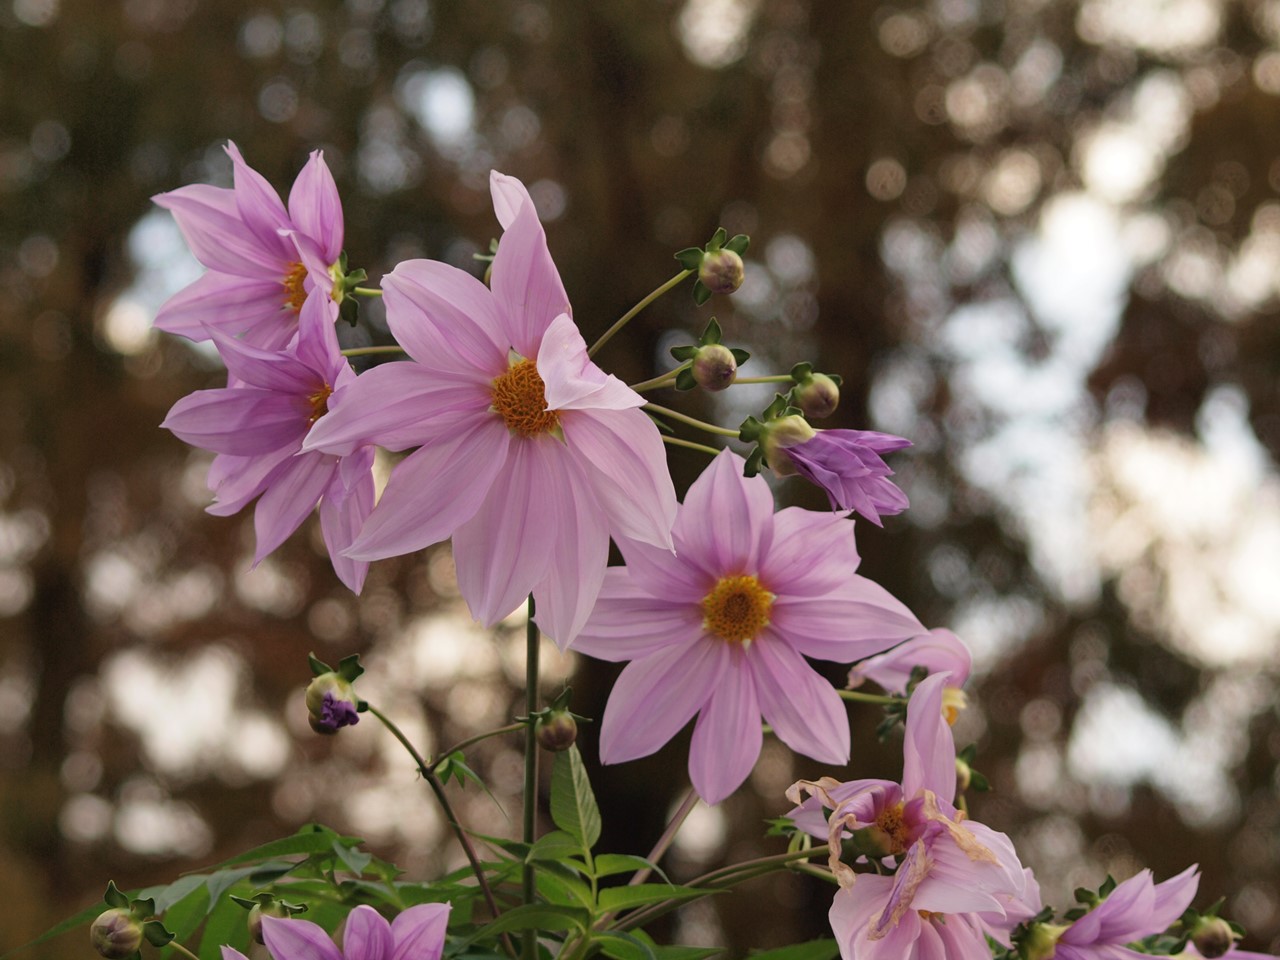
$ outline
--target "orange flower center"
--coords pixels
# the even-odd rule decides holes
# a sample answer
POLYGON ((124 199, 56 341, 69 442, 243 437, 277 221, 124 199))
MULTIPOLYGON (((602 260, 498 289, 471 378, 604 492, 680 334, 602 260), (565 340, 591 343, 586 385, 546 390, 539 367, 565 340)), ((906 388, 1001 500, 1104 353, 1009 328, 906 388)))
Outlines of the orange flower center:
POLYGON ((875 823, 884 833, 888 839, 889 853, 900 854, 906 851, 909 845, 909 830, 903 819, 904 808, 903 804, 899 803, 882 811, 876 818, 875 823))
POLYGON ((307 295, 303 285, 307 274, 306 266, 299 262, 293 262, 283 277, 282 284, 285 293, 284 306, 296 313, 300 312, 307 295))
POLYGON ((325 383, 320 389, 311 394, 307 398, 311 408, 311 412, 308 421, 308 425, 314 424, 317 420, 328 412, 327 402, 333 391, 329 384, 325 383))
POLYGON ((508 429, 527 438, 556 429, 559 425, 558 412, 546 410, 545 385, 533 360, 522 358, 510 366, 508 370, 492 381, 492 409, 502 417, 508 429))
POLYGON ((754 576, 722 577, 701 602, 704 618, 703 627, 709 632, 729 642, 750 643, 770 621, 769 616, 775 596, 764 588, 754 576))

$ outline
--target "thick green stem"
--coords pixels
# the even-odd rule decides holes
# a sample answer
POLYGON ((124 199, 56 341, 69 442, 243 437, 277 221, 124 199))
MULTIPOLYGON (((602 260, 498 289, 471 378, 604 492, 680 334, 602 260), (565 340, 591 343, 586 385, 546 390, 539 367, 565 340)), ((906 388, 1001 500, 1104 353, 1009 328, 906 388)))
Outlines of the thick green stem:
POLYGON ((708 454, 714 456, 718 455, 720 451, 710 446, 674 437, 664 435, 662 438, 663 442, 670 445, 682 447, 700 451, 708 454))
POLYGON ((680 372, 691 366, 692 361, 687 361, 674 369, 652 379, 629 385, 632 390, 638 393, 671 385, 675 382, 680 372))
POLYGON ((372 355, 391 354, 401 354, 406 353, 403 347, 396 345, 381 345, 377 346, 373 346, 350 348, 340 351, 344 357, 355 357, 372 355))
POLYGON ((731 385, 756 384, 775 383, 793 382, 793 377, 789 374, 776 375, 753 377, 737 377, 731 385))
MULTIPOLYGON (((484 871, 469 838, 459 822, 446 795, 443 784, 432 767, 428 765, 421 754, 394 721, 370 704, 367 710, 378 719, 401 744, 414 760, 420 773, 424 777, 440 805, 450 827, 465 853, 477 879, 490 911, 495 919, 499 916, 500 912, 484 871)), ((517 956, 514 946, 507 935, 503 933, 503 941, 509 955, 513 958, 517 956)))
POLYGON ((687 277, 693 274, 693 270, 684 270, 653 291, 628 311, 603 334, 588 350, 588 357, 592 357, 618 332, 637 314, 656 299, 677 285, 687 277))
POLYGON ((641 409, 670 418, 712 434, 737 439, 740 431, 722 427, 699 420, 658 404, 648 403, 641 409))
MULTIPOLYGON (((530 720, 526 726, 522 840, 530 845, 535 841, 536 829, 538 774, 538 746, 535 734, 535 724, 530 720)), ((535 611, 534 597, 530 595, 528 602, 528 618, 526 630, 526 716, 532 718, 538 707, 540 636, 534 619, 535 611)), ((522 869, 522 903, 533 904, 536 892, 534 867, 527 863, 522 869)), ((524 960, 537 960, 537 930, 524 931, 522 943, 524 960)))
POLYGON ((843 699, 850 701, 861 702, 884 705, 891 705, 903 702, 902 698, 862 693, 851 690, 838 690, 837 693, 843 699))
POLYGON ((175 940, 170 942, 166 946, 175 950, 184 955, 192 960, 199 960, 199 958, 194 954, 175 940))

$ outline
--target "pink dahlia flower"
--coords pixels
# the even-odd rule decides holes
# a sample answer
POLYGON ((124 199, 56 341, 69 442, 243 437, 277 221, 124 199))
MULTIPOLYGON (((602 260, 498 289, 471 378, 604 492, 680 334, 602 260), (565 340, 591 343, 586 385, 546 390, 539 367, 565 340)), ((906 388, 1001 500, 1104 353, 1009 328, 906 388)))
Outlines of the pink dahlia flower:
POLYGON ((198 391, 177 402, 161 425, 188 443, 217 453, 207 479, 216 500, 207 511, 222 516, 236 513, 255 498, 256 565, 300 526, 319 502, 323 536, 339 578, 353 591, 360 592, 368 565, 343 555, 373 507, 372 448, 354 449, 344 456, 302 451, 303 439, 326 410, 332 395, 356 378, 339 349, 333 324, 337 307, 320 291, 313 291, 302 307, 298 340, 280 351, 263 350, 214 329, 209 332, 228 370, 231 387, 198 391))
POLYGON ((234 165, 234 188, 220 188, 198 183, 155 196, 153 202, 171 212, 196 259, 208 269, 202 277, 170 298, 159 310, 155 323, 158 328, 197 341, 210 339, 210 331, 219 331, 265 349, 283 347, 297 332, 299 314, 310 290, 318 285, 328 291, 328 268, 338 261, 343 246, 344 218, 335 183, 320 151, 314 151, 293 184, 287 207, 263 177, 247 165, 234 142, 225 147, 234 165))
POLYGON ((899 514, 909 506, 907 496, 887 478, 894 474, 881 458, 882 454, 911 446, 911 442, 901 437, 869 431, 843 430, 817 430, 811 438, 785 448, 784 454, 794 465, 795 471, 825 491, 834 509, 853 510, 878 526, 882 525, 881 516, 899 514))
MULTIPOLYGON (((371 907, 366 905, 357 906, 348 916, 343 937, 343 950, 339 949, 321 927, 306 920, 262 917, 263 938, 273 960, 440 960, 444 946, 450 904, 429 903, 413 906, 403 911, 390 923, 371 907)), ((223 960, 248 960, 238 951, 225 945, 222 949, 223 960)))
POLYGON ((856 688, 869 679, 888 692, 905 695, 913 670, 921 666, 931 673, 948 673, 947 686, 959 689, 966 682, 972 667, 972 660, 968 649, 952 631, 940 627, 903 643, 886 652, 857 663, 849 670, 848 683, 849 688, 856 688))
POLYGON ((610 534, 670 550, 676 500, 659 432, 640 408, 645 400, 589 360, 531 199, 520 181, 494 172, 490 181, 496 213, 505 230, 492 266, 492 288, 457 268, 424 259, 402 263, 382 280, 388 325, 413 362, 389 362, 366 372, 345 390, 308 437, 304 449, 344 454, 363 442, 398 450, 420 448, 395 467, 379 503, 347 554, 364 561, 408 553, 452 536, 459 588, 474 617, 490 626, 508 614, 532 591, 539 626, 565 649, 575 638, 593 607, 604 575, 610 534))
POLYGON ((955 749, 949 726, 943 715, 943 693, 947 674, 933 674, 920 683, 909 700, 902 785, 880 780, 799 782, 787 794, 797 804, 805 792, 812 796, 790 815, 800 828, 826 838, 832 846, 830 865, 842 887, 833 904, 830 919, 845 960, 909 957, 934 958, 979 956, 978 948, 985 950, 984 923, 1005 916, 1011 908, 1024 915, 1027 876, 1008 837, 963 816, 953 805, 956 788, 955 749), (842 843, 847 839, 867 858, 897 864, 891 879, 858 874, 841 859, 842 843), (821 806, 833 811, 824 823, 821 806))
POLYGON ((743 459, 726 450, 721 452, 689 490, 674 527, 675 557, 629 540, 619 542, 627 566, 608 570, 595 610, 577 640, 575 649, 605 660, 630 661, 617 680, 603 715, 600 746, 603 763, 619 763, 655 752, 697 714, 689 761, 692 783, 703 800, 715 804, 732 793, 748 776, 762 748, 761 715, 786 745, 821 762, 843 764, 849 759, 850 733, 845 707, 837 691, 806 662, 805 657, 848 662, 924 632, 916 617, 884 589, 854 573, 859 561, 852 524, 839 515, 788 508, 775 514, 772 494, 763 477, 743 478, 743 459))

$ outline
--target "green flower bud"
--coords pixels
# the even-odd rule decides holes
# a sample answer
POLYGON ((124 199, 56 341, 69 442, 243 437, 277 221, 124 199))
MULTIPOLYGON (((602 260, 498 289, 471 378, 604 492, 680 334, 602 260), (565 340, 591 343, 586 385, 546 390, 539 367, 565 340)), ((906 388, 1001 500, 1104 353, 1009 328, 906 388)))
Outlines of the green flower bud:
POLYGON ((1200 955, 1207 960, 1215 960, 1228 952, 1234 944, 1235 936, 1228 922, 1216 916, 1205 916, 1200 919, 1193 932, 1191 939, 1200 955))
POLYGON ((744 265, 740 255, 731 250, 725 248, 705 253, 698 269, 698 278, 713 294, 730 294, 738 290, 744 279, 744 265))
POLYGON ((143 939, 143 924, 127 908, 117 907, 108 910, 99 915, 91 925, 90 936, 93 947, 100 955, 108 960, 125 960, 138 952, 143 939))
POLYGON ((837 408, 840 397, 839 387, 831 377, 821 373, 811 375, 797 386, 793 395, 795 405, 801 409, 807 418, 820 419, 830 416, 837 408))
POLYGON ((1044 923, 1032 923, 1019 945, 1018 954, 1026 960, 1049 960, 1055 955, 1057 942, 1069 926, 1044 923))
POLYGON ((806 441, 817 435, 815 430, 801 415, 792 415, 764 422, 760 442, 767 465, 777 476, 789 476, 796 474, 796 467, 785 452, 786 448, 806 441))
POLYGON ((268 916, 282 918, 288 918, 291 914, 283 902, 278 900, 272 900, 266 903, 257 903, 251 909, 248 916, 247 925, 251 938, 257 943, 261 944, 265 943, 262 931, 262 916, 268 916))
POLYGON ((336 733, 341 727, 357 723, 359 719, 357 709, 359 701, 350 682, 337 673, 332 671, 315 677, 308 686, 306 693, 306 702, 310 724, 315 732, 328 735, 336 733))
POLYGON ((535 737, 542 748, 551 752, 561 752, 567 750, 575 743, 577 734, 577 723, 572 714, 565 710, 552 710, 547 714, 537 719, 535 726, 535 737))
POLYGON ((692 362, 691 373, 696 383, 705 390, 715 392, 725 389, 735 381, 737 373, 737 362, 730 349, 718 343, 701 346, 692 362))

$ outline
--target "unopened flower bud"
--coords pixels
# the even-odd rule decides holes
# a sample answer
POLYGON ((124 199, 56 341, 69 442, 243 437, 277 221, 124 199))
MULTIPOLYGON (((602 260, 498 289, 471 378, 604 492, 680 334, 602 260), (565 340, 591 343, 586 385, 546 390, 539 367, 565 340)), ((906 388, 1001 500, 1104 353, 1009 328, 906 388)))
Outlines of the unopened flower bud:
POLYGON ((792 415, 765 422, 761 442, 767 466, 778 476, 789 476, 797 473, 795 465, 785 452, 786 448, 802 443, 814 437, 817 432, 807 422, 803 416, 792 415))
POLYGON ((357 711, 358 699, 351 684, 336 672, 329 672, 315 677, 307 688, 306 699, 310 725, 318 734, 332 734, 342 727, 356 724, 359 719, 357 711))
POLYGON ((876 860, 901 852, 896 850, 892 835, 881 826, 874 824, 867 827, 852 831, 850 842, 856 855, 864 856, 876 860))
POLYGON ((143 924, 126 908, 112 908, 99 915, 91 926, 90 936, 93 947, 100 955, 108 960, 124 960, 138 952, 143 938, 143 924))
POLYGON ((538 718, 535 727, 535 737, 542 748, 551 752, 561 752, 568 749, 575 743, 577 734, 577 724, 572 714, 564 710, 552 710, 548 715, 538 718))
POLYGON ((840 397, 839 387, 831 377, 821 373, 812 374, 804 381, 798 385, 794 393, 794 404, 801 409, 807 418, 820 419, 830 416, 837 408, 840 397))
POLYGON ((1201 918, 1194 931, 1191 939, 1200 955, 1207 960, 1215 960, 1228 952, 1235 941, 1235 935, 1228 922, 1216 916, 1207 916, 1201 918))
POLYGON ((957 790, 964 793, 969 787, 972 780, 972 770, 968 762, 958 756, 955 760, 955 764, 957 779, 957 790))
POLYGON ((1069 926, 1043 923, 1031 923, 1019 944, 1018 954, 1026 960, 1049 960, 1055 955, 1057 942, 1069 926))
POLYGON ((708 344, 699 348, 697 355, 692 361, 691 372, 696 383, 705 390, 715 392, 725 389, 735 381, 737 374, 737 362, 730 349, 721 344, 708 344))
POLYGON ((730 294, 739 289, 744 279, 744 264, 738 253, 728 249, 721 249, 704 254, 698 270, 698 278, 713 294, 730 294))
POLYGON ((249 912, 247 923, 249 934, 256 943, 264 944, 265 942, 262 930, 262 917, 267 916, 285 918, 291 916, 282 901, 272 900, 266 903, 256 903, 249 912))

